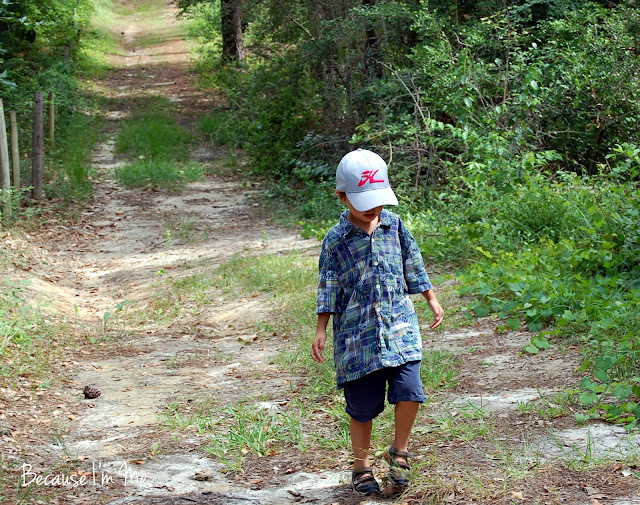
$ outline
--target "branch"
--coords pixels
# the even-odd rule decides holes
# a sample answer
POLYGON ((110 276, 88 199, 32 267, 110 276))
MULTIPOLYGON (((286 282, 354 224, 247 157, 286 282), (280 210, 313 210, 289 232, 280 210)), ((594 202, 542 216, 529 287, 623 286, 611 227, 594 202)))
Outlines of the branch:
POLYGON ((302 31, 306 33, 306 34, 312 41, 316 40, 314 36, 299 22, 289 14, 288 15, 289 20, 291 21, 299 27, 302 31))

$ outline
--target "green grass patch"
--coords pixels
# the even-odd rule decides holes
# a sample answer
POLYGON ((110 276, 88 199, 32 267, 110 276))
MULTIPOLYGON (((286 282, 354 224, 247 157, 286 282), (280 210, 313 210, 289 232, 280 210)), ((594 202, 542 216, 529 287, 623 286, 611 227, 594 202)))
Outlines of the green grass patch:
POLYGON ((575 391, 569 390, 554 394, 550 398, 542 394, 540 399, 536 400, 519 403, 517 407, 519 412, 521 412, 533 414, 540 418, 549 420, 568 415, 577 407, 579 407, 579 402, 575 391))
MULTIPOLYGON (((154 29, 152 32, 146 33, 142 36, 135 39, 134 45, 138 48, 147 48, 176 40, 181 40, 188 35, 188 29, 181 23, 170 27, 163 27, 159 29, 154 29)), ((154 24, 157 20, 148 20, 148 24, 154 24)), ((161 18, 158 18, 157 21, 161 23, 161 18)))
POLYGON ((104 76, 110 67, 106 56, 110 54, 124 54, 121 48, 120 43, 114 29, 114 6, 112 0, 93 0, 94 8, 91 18, 90 23, 84 32, 79 49, 78 65, 82 73, 88 76, 104 76))
POLYGON ((0 385, 10 386, 18 376, 28 376, 38 383, 42 378, 42 384, 47 384, 52 379, 51 364, 53 359, 67 340, 66 336, 68 329, 46 317, 35 303, 32 296, 25 292, 26 283, 14 281, 7 279, 0 279, 0 385), (33 304, 27 301, 32 300, 33 304))
POLYGON ((200 400, 196 402, 175 402, 169 405, 159 416, 161 425, 173 430, 177 430, 186 431, 192 429, 201 434, 214 430, 224 419, 219 413, 214 401, 210 400, 200 400))
POLYGON ((454 387, 458 384, 455 379, 457 374, 457 367, 461 361, 453 352, 442 350, 431 350, 425 349, 423 352, 423 358, 420 371, 424 388, 428 391, 435 391, 454 387))
POLYGON ((198 126, 200 131, 208 137, 211 143, 218 145, 227 145, 235 147, 241 147, 245 139, 241 137, 241 130, 233 125, 238 121, 237 114, 225 109, 220 109, 209 112, 205 114, 199 119, 198 126))
MULTIPOLYGON (((159 280, 156 286, 155 295, 150 306, 143 311, 138 311, 133 314, 134 319, 149 322, 168 322, 174 320, 188 308, 194 313, 211 302, 211 291, 215 284, 214 278, 209 274, 199 273, 177 278, 167 278, 159 280)), ((162 278, 168 275, 167 270, 161 269, 155 273, 162 278)))
POLYGON ((83 114, 75 114, 60 128, 56 143, 56 148, 52 153, 50 160, 46 167, 44 192, 48 197, 61 198, 67 201, 75 201, 89 196, 92 192, 92 186, 89 178, 91 171, 91 156, 93 147, 100 139, 103 121, 99 116, 91 116, 83 114))
POLYGON ((177 124, 174 118, 162 113, 153 113, 133 118, 125 122, 119 133, 116 144, 117 151, 135 157, 143 156, 147 158, 166 160, 184 160, 188 158, 188 143, 191 139, 191 135, 177 124))
POLYGON ((160 17, 164 10, 166 3, 162 0, 143 0, 130 4, 125 4, 121 5, 119 13, 122 17, 140 16, 141 17, 150 19, 160 17))
POLYGON ((221 411, 225 418, 226 431, 213 434, 208 445, 204 449, 218 458, 229 470, 236 471, 241 469, 243 460, 247 454, 253 454, 260 457, 264 457, 278 452, 283 448, 293 446, 302 451, 306 449, 303 434, 302 423, 306 416, 302 411, 293 412, 251 408, 244 406, 234 407, 228 406, 221 411))
POLYGON ((167 190, 176 190, 181 189, 187 183, 203 179, 205 174, 204 166, 195 163, 189 164, 179 164, 173 161, 159 160, 142 160, 116 169, 116 176, 119 182, 124 186, 128 188, 149 186, 150 187, 167 190))

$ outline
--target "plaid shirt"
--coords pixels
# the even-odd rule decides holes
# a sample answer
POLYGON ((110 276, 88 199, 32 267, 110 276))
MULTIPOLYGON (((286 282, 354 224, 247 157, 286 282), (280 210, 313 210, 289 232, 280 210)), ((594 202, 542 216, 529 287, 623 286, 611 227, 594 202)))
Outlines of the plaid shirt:
POLYGON ((338 386, 385 367, 393 367, 422 358, 422 344, 417 316, 408 294, 417 294, 432 288, 420 251, 413 237, 396 214, 383 210, 380 216, 380 222, 371 235, 347 221, 347 210, 342 214, 340 222, 329 230, 323 241, 319 264, 319 277, 316 313, 333 312, 334 352, 338 386))

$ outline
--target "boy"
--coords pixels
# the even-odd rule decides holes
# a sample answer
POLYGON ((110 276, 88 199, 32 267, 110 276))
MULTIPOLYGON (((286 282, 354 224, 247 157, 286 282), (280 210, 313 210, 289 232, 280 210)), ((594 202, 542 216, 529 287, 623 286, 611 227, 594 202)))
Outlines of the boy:
POLYGON ((383 209, 383 205, 397 205, 398 201, 389 184, 386 162, 369 150, 359 149, 346 154, 338 165, 336 177, 336 193, 349 209, 342 214, 339 224, 329 230, 323 241, 319 265, 320 277, 317 302, 318 322, 310 356, 317 362, 323 364, 328 320, 333 314, 334 352, 338 388, 344 390, 350 422, 350 431, 355 459, 352 475, 352 487, 357 494, 367 496, 380 493, 380 489, 369 463, 369 452, 373 419, 383 411, 386 383, 389 383, 388 402, 395 405, 395 439, 383 455, 390 466, 389 479, 395 492, 404 490, 409 484, 408 441, 420 404, 426 400, 420 377, 420 361, 422 357, 422 343, 416 314, 408 294, 422 293, 435 317, 430 328, 436 328, 442 323, 444 312, 433 291, 417 244, 398 216, 383 209))

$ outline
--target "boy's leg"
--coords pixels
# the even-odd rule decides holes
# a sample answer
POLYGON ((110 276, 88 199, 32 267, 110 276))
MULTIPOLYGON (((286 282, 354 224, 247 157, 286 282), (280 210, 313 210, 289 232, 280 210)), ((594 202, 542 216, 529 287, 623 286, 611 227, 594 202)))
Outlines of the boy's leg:
MULTIPOLYGON (((408 444, 411 431, 418 413, 420 403, 413 401, 399 401, 395 407, 395 437, 392 445, 396 450, 406 452, 408 451, 408 444)), ((398 460, 402 459, 404 462, 404 458, 395 458, 398 460)))
POLYGON ((420 403, 426 401, 420 376, 420 361, 414 361, 395 368, 390 369, 389 386, 389 402, 395 405, 395 438, 388 451, 387 457, 395 460, 392 466, 391 480, 400 487, 408 485, 410 476, 407 472, 410 468, 407 461, 410 434, 417 416, 420 403))
POLYGON ((347 405, 346 411, 350 417, 350 431, 354 456, 354 469, 352 473, 352 487, 357 494, 367 496, 380 493, 379 485, 375 478, 369 460, 369 453, 373 420, 376 416, 384 410, 386 380, 383 373, 374 372, 361 378, 344 384, 344 392, 347 405))
POLYGON ((352 447, 355 459, 354 464, 354 469, 356 470, 368 467, 370 466, 369 457, 369 452, 373 421, 363 422, 359 422, 352 418, 350 419, 350 432, 352 443, 352 447))
POLYGON ((373 419, 384 410, 386 379, 383 371, 377 371, 355 380, 344 384, 344 392, 347 406, 346 411, 350 418, 350 432, 355 460, 354 469, 369 467, 369 453, 373 419))

